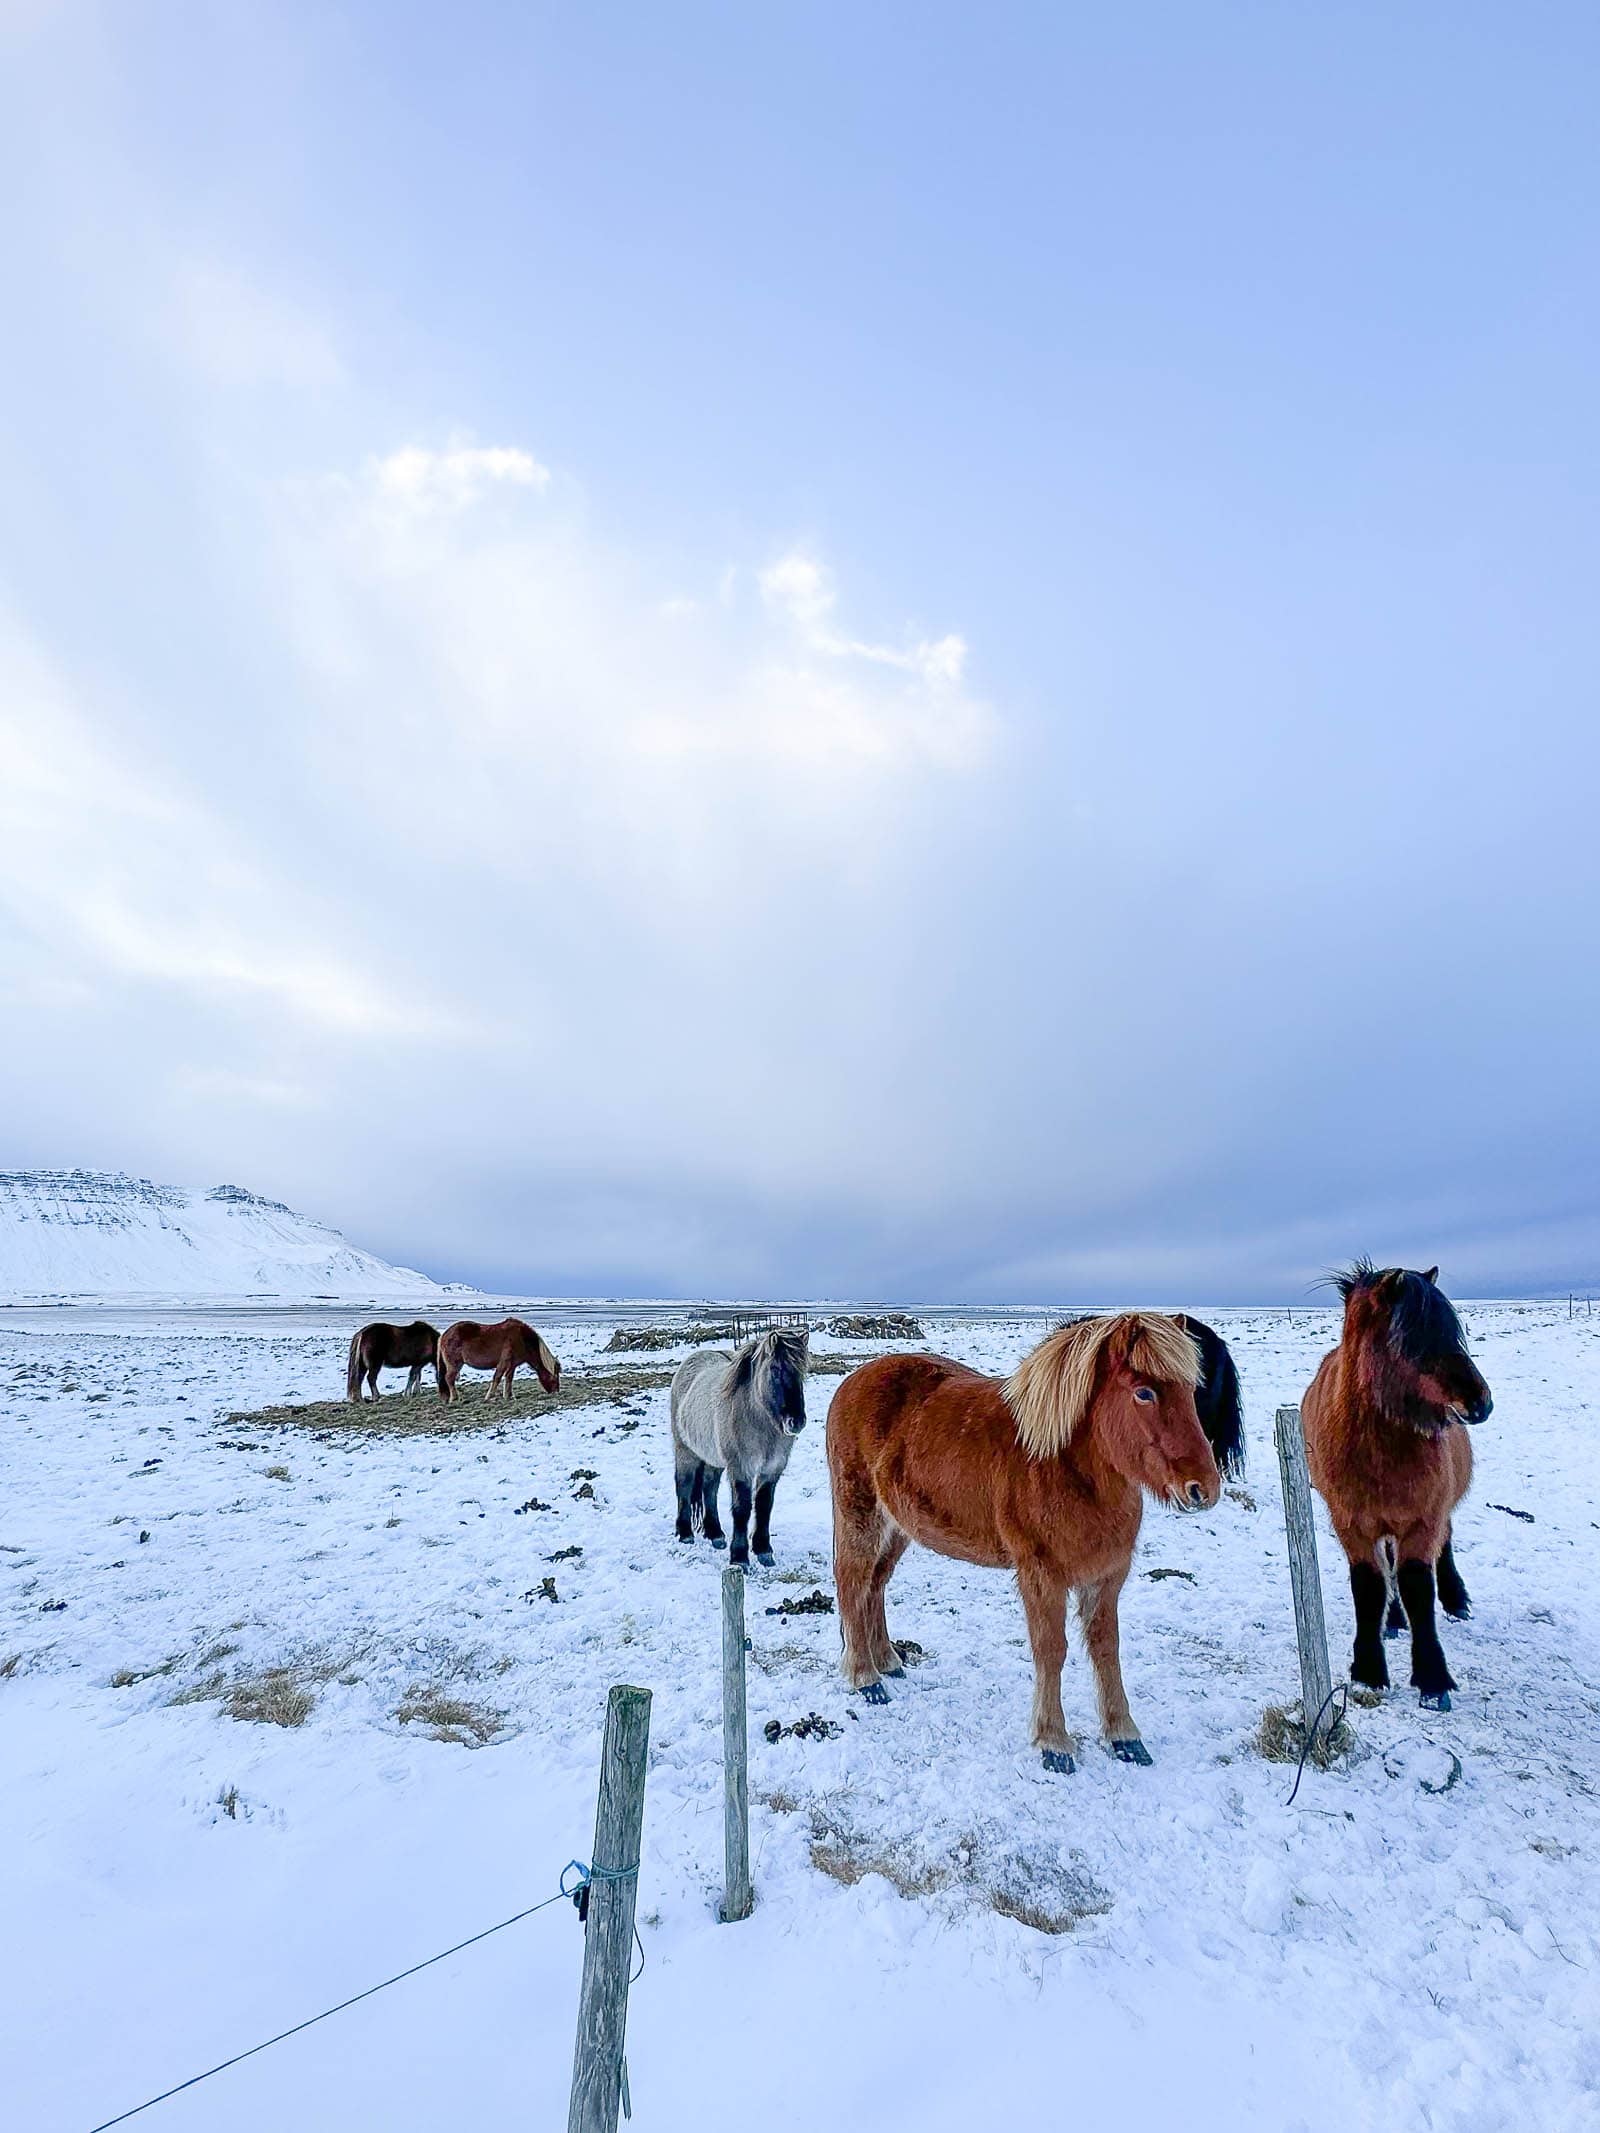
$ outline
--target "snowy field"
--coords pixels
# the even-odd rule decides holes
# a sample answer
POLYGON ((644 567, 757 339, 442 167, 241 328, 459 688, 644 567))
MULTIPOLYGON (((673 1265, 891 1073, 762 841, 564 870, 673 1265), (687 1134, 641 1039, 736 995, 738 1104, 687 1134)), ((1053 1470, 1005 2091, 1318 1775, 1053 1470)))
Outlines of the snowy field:
MULTIPOLYGON (((773 1520, 779 1567, 750 1581, 754 1917, 722 1927, 718 1573, 725 1557, 675 1544, 665 1392, 443 1436, 326 1435, 228 1422, 229 1411, 340 1392, 349 1320, 33 1317, 0 1329, 0 1786, 7 1836, 0 1966, 6 2123, 30 2133, 82 2133, 147 2096, 541 1897, 590 1845, 603 1696, 621 1678, 655 1691, 639 1908, 646 1965, 629 2016, 634 2123, 959 2129, 1005 2124, 1459 2133, 1600 2125, 1600 1460, 1600 1324, 1547 1305, 1477 1305, 1462 1313, 1496 1400, 1456 1539, 1475 1617, 1442 1633, 1461 1690, 1451 1715, 1422 1714, 1409 1688, 1352 1714, 1360 1759, 1301 1784, 1252 1745, 1263 1710, 1298 1693, 1271 1413, 1301 1393, 1334 1328, 1325 1311, 1215 1313, 1246 1387, 1250 1473, 1209 1517, 1150 1510, 1123 1606, 1125 1676, 1155 1768, 1122 1767, 1095 1748, 1091 1676, 1074 1649, 1064 1695, 1084 1748, 1076 1775, 1047 1777, 1026 1742, 1031 1676, 1020 1608, 1007 1579, 911 1551, 890 1587, 890 1630, 926 1653, 881 1711, 849 1698, 837 1670, 837 1617, 764 1611, 832 1583, 822 1420, 838 1378, 821 1376, 773 1520), (838 1733, 768 1743, 762 1729, 816 1712, 838 1733)), ((582 1937, 560 1904, 134 2121, 180 2133, 562 2127, 582 1937)), ((1039 1328, 972 1318, 938 1326, 935 1344, 985 1368, 1009 1367, 1039 1328)), ((1336 1676, 1348 1660, 1351 1617, 1343 1562, 1323 1521, 1321 1563, 1336 1676)), ((541 1321, 569 1373, 593 1361, 613 1320, 541 1321)))

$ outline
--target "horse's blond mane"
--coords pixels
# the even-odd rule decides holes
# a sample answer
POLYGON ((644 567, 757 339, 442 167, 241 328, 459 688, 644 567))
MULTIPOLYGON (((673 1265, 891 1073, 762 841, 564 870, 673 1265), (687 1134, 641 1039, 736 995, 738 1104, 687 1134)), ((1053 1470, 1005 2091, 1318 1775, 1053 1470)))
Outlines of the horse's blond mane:
POLYGON ((1083 1320, 1057 1328, 1034 1348, 1003 1383, 1003 1396, 1016 1418, 1018 1441, 1029 1455, 1040 1459, 1062 1452, 1089 1409, 1102 1356, 1108 1351, 1154 1382, 1198 1383, 1201 1369, 1198 1347, 1176 1319, 1164 1316, 1127 1313, 1083 1320))

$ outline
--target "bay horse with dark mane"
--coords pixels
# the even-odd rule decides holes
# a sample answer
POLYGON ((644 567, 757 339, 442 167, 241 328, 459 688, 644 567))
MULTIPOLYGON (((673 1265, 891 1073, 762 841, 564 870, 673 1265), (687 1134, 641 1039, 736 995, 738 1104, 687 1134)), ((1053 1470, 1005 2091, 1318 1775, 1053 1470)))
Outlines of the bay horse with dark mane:
POLYGON ((485 1398, 492 1399, 498 1390, 509 1403, 516 1369, 521 1365, 533 1368, 547 1394, 560 1391, 560 1363, 534 1327, 514 1317, 490 1324, 459 1320, 446 1329, 439 1341, 437 1372, 439 1396, 447 1405, 454 1400, 460 1372, 464 1365, 493 1372, 485 1398))
POLYGON ((889 1701, 880 1677, 905 1671, 886 1626, 885 1586, 911 1540, 962 1561, 1014 1571, 1025 1612, 1035 1667, 1032 1738, 1052 1773, 1075 1767, 1060 1698, 1068 1592, 1074 1590, 1097 1685, 1101 1726, 1112 1752, 1124 1762, 1151 1761, 1129 1710, 1120 1669, 1118 1603, 1141 1525, 1144 1490, 1185 1510, 1215 1506, 1222 1489, 1217 1464, 1197 1417, 1195 1390, 1201 1367, 1196 1343, 1173 1317, 1128 1313, 1062 1325, 1037 1345, 1008 1378, 986 1376, 946 1358, 915 1354, 874 1359, 847 1377, 834 1396, 826 1428, 834 1514, 835 1572, 847 1681, 873 1703, 889 1701))
POLYGON ((1465 1619, 1471 1606, 1452 1551, 1452 1514, 1470 1486, 1473 1460, 1464 1425, 1483 1421, 1493 1409, 1488 1387, 1469 1356, 1457 1315, 1437 1283, 1438 1270, 1377 1269, 1360 1259, 1334 1278, 1345 1307, 1340 1345, 1325 1357, 1304 1397, 1302 1416, 1309 1470, 1349 1561, 1356 1627, 1350 1679, 1375 1690, 1390 1685, 1382 1641, 1386 1625, 1393 1634, 1410 1624, 1412 1649, 1411 1679, 1425 1707, 1448 1711, 1453 1682, 1434 1621, 1436 1595, 1448 1616, 1465 1619))
POLYGON ((347 1370, 347 1398, 358 1403, 365 1398, 378 1399, 378 1376, 383 1367, 407 1368, 410 1373, 406 1389, 407 1396, 417 1393, 424 1369, 436 1366, 440 1336, 437 1329, 420 1319, 407 1326, 375 1321, 361 1328, 351 1339, 347 1370))

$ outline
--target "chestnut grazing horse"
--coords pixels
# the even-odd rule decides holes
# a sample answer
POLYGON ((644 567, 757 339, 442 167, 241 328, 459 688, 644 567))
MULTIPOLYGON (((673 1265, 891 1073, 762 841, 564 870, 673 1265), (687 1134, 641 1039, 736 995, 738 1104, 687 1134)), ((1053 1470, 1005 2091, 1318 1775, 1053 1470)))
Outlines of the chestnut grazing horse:
POLYGON ((1302 1416, 1309 1470, 1349 1561, 1356 1625, 1350 1679, 1375 1690, 1390 1685, 1382 1642, 1387 1598, 1389 1633, 1411 1626, 1412 1680, 1425 1707, 1448 1711, 1454 1686, 1436 1630, 1435 1595, 1453 1619, 1470 1613, 1468 1593, 1456 1567, 1451 1546, 1452 1513, 1470 1486, 1473 1454, 1462 1423, 1481 1423, 1493 1409, 1488 1387, 1467 1353, 1460 1322, 1437 1282, 1437 1270, 1378 1269, 1360 1259, 1335 1280, 1345 1306, 1341 1345, 1325 1357, 1304 1397, 1302 1416))
POLYGON ((378 1373, 385 1367, 407 1367, 410 1373, 406 1389, 407 1396, 417 1393, 424 1369, 436 1366, 440 1336, 438 1330, 420 1319, 407 1326, 375 1321, 360 1329, 351 1339, 347 1370, 347 1399, 356 1402, 378 1398, 378 1373))
POLYGON ((460 1372, 464 1365, 493 1371, 485 1399, 492 1399, 498 1390, 509 1403, 517 1367, 532 1366, 547 1394, 559 1391, 561 1365, 540 1334, 523 1320, 508 1318, 490 1325, 461 1320, 448 1327, 438 1341, 437 1372, 439 1396, 447 1405, 455 1399, 460 1372))
POLYGON ((980 1374, 952 1360, 918 1354, 878 1358, 847 1376, 834 1396, 826 1429, 834 1514, 835 1572, 847 1681, 874 1704, 889 1701, 880 1677, 904 1672, 887 1630, 884 1596, 889 1578, 910 1541, 979 1566, 1013 1569, 1023 1602, 1035 1666, 1032 1737, 1049 1772, 1070 1772, 1075 1767, 1060 1698, 1068 1591, 1073 1589, 1096 1677, 1101 1726, 1113 1753, 1124 1762, 1150 1763, 1127 1703, 1119 1662, 1118 1603, 1141 1523, 1143 1489, 1184 1509, 1215 1506, 1222 1489, 1218 1469, 1196 1413, 1199 1351, 1179 1321, 1164 1316, 1131 1313, 1070 1323, 1051 1332, 1005 1380, 980 1374))

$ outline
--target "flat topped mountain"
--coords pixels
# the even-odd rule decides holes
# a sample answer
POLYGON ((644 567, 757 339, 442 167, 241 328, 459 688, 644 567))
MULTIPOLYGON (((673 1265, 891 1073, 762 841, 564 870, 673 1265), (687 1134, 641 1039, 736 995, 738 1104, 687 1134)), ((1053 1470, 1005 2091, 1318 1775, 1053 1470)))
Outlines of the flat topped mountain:
POLYGON ((437 1293, 440 1286, 415 1270, 394 1266, 350 1244, 338 1231, 232 1183, 194 1189, 162 1185, 124 1174, 73 1170, 0 1171, 0 1298, 14 1301, 32 1298, 161 1297, 368 1298, 437 1293))

